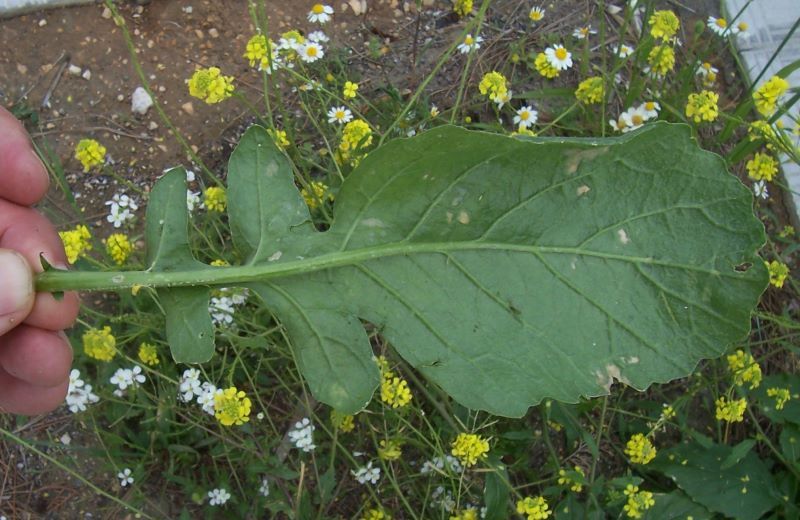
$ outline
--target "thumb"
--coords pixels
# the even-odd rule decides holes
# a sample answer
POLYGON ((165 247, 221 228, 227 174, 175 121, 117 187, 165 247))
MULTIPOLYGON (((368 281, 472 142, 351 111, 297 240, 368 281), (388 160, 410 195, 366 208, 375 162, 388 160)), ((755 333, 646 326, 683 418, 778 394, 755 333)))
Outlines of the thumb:
POLYGON ((22 322, 30 312, 34 303, 34 289, 32 272, 28 263, 21 254, 13 250, 0 248, 0 335, 4 334, 22 322))

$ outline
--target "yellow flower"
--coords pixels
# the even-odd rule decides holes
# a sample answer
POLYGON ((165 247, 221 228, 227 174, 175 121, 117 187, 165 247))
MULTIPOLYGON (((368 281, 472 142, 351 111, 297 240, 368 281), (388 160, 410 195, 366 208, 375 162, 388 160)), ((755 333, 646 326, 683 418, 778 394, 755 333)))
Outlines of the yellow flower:
POLYGON ((117 265, 123 265, 129 257, 133 250, 133 246, 127 236, 121 233, 114 233, 107 238, 105 242, 107 254, 112 258, 117 265))
POLYGON ((772 149, 774 148, 773 142, 777 140, 777 137, 775 132, 771 125, 767 121, 761 120, 750 122, 748 129, 749 141, 765 140, 767 148, 772 149))
POLYGON ((653 73, 662 76, 674 69, 675 59, 674 50, 669 45, 657 45, 652 49, 648 55, 648 63, 653 73))
POLYGON ((394 377, 394 373, 392 372, 388 361, 385 356, 381 355, 374 359, 380 371, 382 377, 394 377))
POLYGON ((215 186, 213 186, 206 189, 204 193, 204 203, 208 211, 215 212, 222 212, 226 209, 227 199, 226 193, 224 188, 215 186))
POLYGON ((585 104, 596 104, 602 102, 604 95, 604 83, 602 77, 590 77, 581 82, 575 92, 575 95, 578 100, 585 104))
POLYGON ((534 65, 538 73, 545 78, 552 79, 559 76, 560 73, 559 70, 552 65, 547 58, 546 54, 544 52, 540 52, 535 58, 534 65))
POLYGON ((473 0, 453 0, 453 10, 458 16, 463 18, 471 13, 473 9, 473 0))
POLYGON ((276 45, 272 40, 268 40, 264 35, 258 34, 251 37, 246 46, 246 51, 243 57, 248 59, 250 67, 255 66, 258 61, 260 70, 272 71, 277 49, 276 45))
POLYGON ((306 203, 311 210, 315 210, 323 204, 326 199, 332 201, 334 200, 334 195, 328 192, 329 189, 327 185, 319 181, 313 181, 309 183, 309 189, 304 187, 301 191, 301 194, 306 203))
POLYGON ((224 426, 240 425, 249 421, 249 417, 251 410, 251 401, 246 396, 245 391, 238 391, 236 387, 232 386, 216 394, 214 398, 214 411, 216 419, 224 426))
POLYGON ((381 508, 372 508, 367 511, 364 516, 362 516, 360 520, 391 520, 392 517, 388 514, 381 508))
POLYGON ((79 160, 84 168, 84 172, 88 172, 92 167, 104 165, 105 160, 106 148, 97 141, 92 139, 83 139, 78 142, 75 151, 75 158, 79 160))
POLYGON ((393 461, 399 459, 402 454, 402 442, 397 440, 393 440, 381 440, 379 444, 378 455, 381 460, 388 461, 393 461))
POLYGON ((628 440, 624 452, 630 459, 632 463, 646 465, 657 455, 657 450, 651 442, 645 435, 639 433, 634 435, 628 440))
POLYGON ((87 251, 93 249, 90 241, 91 237, 90 233, 87 227, 83 225, 78 225, 72 230, 58 232, 63 243, 67 258, 68 263, 72 264, 87 251))
POLYGON ((451 445, 452 449, 451 451, 452 455, 458 458, 465 467, 470 467, 475 465, 480 458, 484 458, 489 449, 489 444, 487 439, 475 434, 460 433, 451 445))
POLYGON ((747 404, 746 399, 742 398, 741 399, 728 401, 725 397, 721 397, 715 401, 715 415, 717 420, 731 422, 743 422, 744 414, 747 404))
POLYGON ((343 130, 341 146, 339 147, 345 151, 350 151, 370 146, 373 142, 372 131, 368 123, 361 119, 356 119, 346 124, 343 130))
POLYGON ((234 92, 233 77, 221 75, 220 69, 215 67, 197 69, 189 80, 187 80, 190 95, 200 99, 209 104, 214 104, 229 98, 234 92))
POLYGON ((716 120, 719 114, 718 108, 718 104, 719 95, 709 90, 704 90, 699 93, 693 93, 688 96, 688 100, 685 111, 687 117, 692 118, 696 124, 702 121, 706 121, 710 122, 716 120))
POLYGON ((673 418, 677 415, 674 409, 671 405, 664 404, 662 408, 662 411, 661 416, 664 420, 668 420, 673 418))
POLYGON ((290 143, 287 137, 287 133, 285 131, 276 129, 277 130, 267 129, 267 132, 273 140, 273 141, 281 150, 285 150, 289 147, 290 143))
POLYGON ((479 85, 479 90, 481 94, 488 95, 488 98, 493 101, 507 94, 507 80, 500 72, 493 71, 484 75, 479 85))
POLYGON ((543 8, 536 6, 531 8, 529 12, 529 18, 532 22, 536 22, 541 21, 544 17, 545 12, 543 8))
POLYGON ((210 264, 211 266, 222 267, 230 266, 229 262, 223 259, 214 259, 210 264))
POLYGON ((385 403, 393 408, 397 408, 404 407, 410 403, 412 399, 412 394, 409 388, 406 380, 396 376, 394 377, 383 377, 381 385, 381 400, 385 403))
POLYGON ((646 491, 639 491, 639 487, 628 483, 623 493, 628 497, 627 502, 624 506, 623 509, 628 518, 641 518, 643 512, 651 508, 655 503, 652 492, 646 491))
POLYGON ((350 81, 346 81, 343 90, 343 97, 350 99, 355 98, 359 87, 358 83, 355 83, 350 81))
POLYGON ((765 116, 771 115, 776 108, 777 102, 781 95, 787 91, 789 87, 789 83, 784 79, 777 76, 773 76, 753 93, 754 104, 759 113, 765 116))
POLYGON ((793 226, 789 225, 785 225, 779 233, 778 235, 781 239, 782 238, 786 239, 795 235, 795 230, 793 226))
POLYGON ((331 422, 334 428, 344 433, 347 433, 353 430, 355 426, 354 423, 354 416, 352 415, 344 414, 335 410, 331 410, 330 417, 331 422))
POLYGON ((140 346, 138 352, 138 356, 141 361, 145 364, 149 366, 153 366, 158 365, 160 361, 157 354, 157 349, 155 345, 150 344, 142 342, 140 346))
POLYGON ((775 387, 767 389, 767 396, 774 397, 776 402, 775 409, 778 410, 782 410, 787 402, 791 399, 791 394, 789 389, 785 388, 780 388, 775 387))
POLYGON ((650 33, 654 38, 658 38, 664 40, 669 40, 676 34, 680 26, 680 23, 678 18, 672 10, 660 10, 654 12, 649 19, 648 22, 651 27, 650 33))
POLYGON ((727 360, 729 368, 734 377, 734 385, 743 386, 746 382, 750 382, 750 389, 754 389, 759 386, 762 378, 762 372, 760 367, 752 355, 746 353, 739 348, 735 353, 727 356, 727 360))
MULTIPOLYGON (((580 492, 582 489, 582 483, 578 481, 573 479, 564 469, 560 469, 559 472, 558 484, 568 486, 572 491, 576 492, 580 492)), ((579 477, 585 478, 585 473, 581 466, 574 466, 574 471, 581 476, 579 477)))
POLYGON ((540 520, 549 518, 552 512, 550 511, 549 506, 545 499, 539 495, 535 497, 526 497, 522 500, 518 501, 516 505, 516 510, 519 515, 527 515, 527 520, 540 520))
POLYGON ((765 262, 769 272, 770 284, 778 288, 782 288, 789 274, 789 269, 787 265, 779 261, 775 260, 770 262, 765 262))
POLYGON ((106 326, 101 329, 91 328, 84 333, 82 337, 83 346, 85 354, 95 359, 102 361, 111 361, 117 352, 116 345, 116 338, 111 334, 110 326, 106 326))
POLYGON ((778 169, 777 162, 773 157, 765 153, 758 152, 745 164, 750 178, 757 181, 760 180, 772 181, 773 177, 777 174, 778 169))
POLYGON ((478 513, 477 509, 472 507, 460 510, 455 516, 450 516, 448 520, 479 520, 480 517, 478 513))

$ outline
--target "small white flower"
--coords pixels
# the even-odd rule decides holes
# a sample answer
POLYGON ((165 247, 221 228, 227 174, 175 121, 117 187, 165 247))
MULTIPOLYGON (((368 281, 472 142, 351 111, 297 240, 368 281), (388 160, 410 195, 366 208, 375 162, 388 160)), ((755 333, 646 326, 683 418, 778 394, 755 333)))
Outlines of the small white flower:
POLYGON ((529 13, 529 19, 533 22, 537 22, 543 19, 545 12, 544 8, 538 7, 532 7, 529 13))
POLYGON ((313 434, 315 427, 308 418, 304 418, 296 423, 294 426, 288 433, 288 437, 294 444, 296 448, 306 452, 312 452, 316 447, 313 441, 313 434))
POLYGON ((186 201, 187 209, 190 213, 193 209, 201 204, 200 192, 193 192, 187 189, 186 196, 186 201))
POLYGON ((365 484, 368 482, 375 485, 380 479, 381 472, 379 467, 373 467, 372 461, 369 461, 365 467, 361 467, 355 471, 351 471, 352 474, 360 484, 365 484))
POLYGON ((437 117, 440 113, 439 108, 434 104, 433 103, 430 107, 430 117, 433 118, 437 117))
POLYGON ((749 27, 747 23, 742 21, 737 23, 737 25, 732 28, 732 32, 736 35, 745 38, 749 36, 749 32, 748 31, 749 27))
POLYGON ((625 44, 619 44, 612 46, 613 52, 621 58, 626 58, 634 52, 634 48, 629 46, 625 44))
POLYGON ((445 455, 445 457, 435 457, 431 460, 425 462, 420 470, 420 474, 427 474, 433 471, 437 471, 441 472, 445 471, 445 467, 447 467, 447 471, 457 474, 461 473, 463 468, 459 461, 456 457, 449 455, 445 455))
POLYGON ((131 371, 132 379, 132 383, 135 388, 140 384, 143 384, 146 380, 146 376, 142 373, 142 369, 140 365, 135 365, 131 371))
POLYGON ((698 68, 695 74, 704 77, 710 74, 714 74, 714 75, 718 74, 719 70, 708 62, 703 62, 698 68))
POLYGON ((134 214, 132 213, 130 208, 121 206, 116 202, 110 202, 110 212, 106 219, 109 222, 113 224, 115 228, 118 228, 128 221, 134 219, 134 214))
POLYGON ((638 107, 640 111, 644 114, 646 120, 657 118, 660 110, 660 103, 653 101, 646 101, 638 107))
POLYGON ((120 480, 120 484, 123 488, 134 483, 134 479, 132 476, 132 470, 126 467, 123 471, 119 472, 117 476, 120 480))
POLYGON ((526 105, 517 110, 516 114, 513 119, 514 124, 521 128, 526 128, 526 129, 536 123, 538 119, 538 112, 531 107, 526 105))
POLYGON ((115 372, 110 379, 110 383, 117 386, 120 391, 123 391, 133 384, 133 372, 129 369, 119 368, 115 372))
POLYGON ((84 383, 80 378, 80 373, 77 369, 73 369, 70 375, 70 381, 67 395, 65 401, 69 409, 73 414, 87 410, 87 404, 99 402, 99 397, 92 392, 92 386, 84 383))
POLYGON ((203 410, 210 415, 215 415, 214 404, 216 394, 222 392, 222 390, 217 388, 216 386, 208 382, 202 382, 201 391, 197 397, 196 402, 203 410))
POLYGON ((227 490, 223 488, 218 488, 208 492, 207 496, 209 497, 209 505, 214 506, 223 505, 231 498, 231 494, 227 490))
POLYGON ((319 3, 314 5, 307 15, 309 22, 316 23, 324 24, 331 20, 331 16, 334 12, 333 8, 327 5, 321 4, 319 3))
POLYGON ((185 402, 190 402, 196 395, 199 396, 202 392, 201 387, 201 383, 199 379, 201 373, 196 369, 191 368, 185 370, 179 382, 179 388, 180 398, 185 402))
POLYGON ((586 39, 590 35, 597 34, 597 31, 590 26, 579 27, 575 29, 572 34, 573 37, 580 40, 586 39))
POLYGON ((769 196, 766 182, 764 180, 760 180, 753 184, 753 189, 755 196, 765 200, 769 198, 769 196))
POLYGON ((445 491, 445 488, 442 486, 438 486, 431 495, 431 501, 435 504, 439 504, 444 510, 448 512, 452 512, 456 507, 456 503, 454 499, 450 490, 445 491))
POLYGON ((621 116, 617 119, 611 119, 609 120, 609 124, 615 131, 619 131, 620 132, 624 131, 626 124, 622 117, 621 116))
POLYGON ((350 110, 343 106, 330 108, 327 114, 328 118, 328 122, 332 124, 336 123, 343 124, 350 122, 353 118, 352 113, 350 110))
POLYGON ((480 48, 480 44, 483 42, 483 38, 479 35, 473 38, 471 34, 465 36, 463 43, 459 44, 457 48, 462 54, 466 54, 472 51, 480 48))
POLYGON ((299 41, 296 38, 292 37, 288 39, 282 37, 279 40, 277 47, 280 50, 288 51, 289 50, 293 50, 297 51, 301 45, 299 41))
POLYGON ((322 31, 319 30, 311 32, 309 35, 308 33, 307 39, 313 42, 322 43, 326 43, 331 39, 322 31))
POLYGON ((497 106, 498 110, 502 108, 506 103, 510 102, 513 96, 513 91, 507 90, 505 94, 497 96, 494 101, 497 106))
POLYGON ((266 415, 262 412, 258 412, 260 413, 257 413, 256 418, 259 420, 263 420, 265 416, 266 415))
POLYGON ((223 326, 230 325, 233 321, 233 315, 235 311, 234 305, 232 299, 225 296, 219 297, 212 297, 208 309, 212 319, 215 325, 223 326))
POLYGON ((105 202, 105 205, 111 205, 112 207, 116 205, 122 208, 127 208, 132 211, 136 211, 138 209, 138 205, 135 200, 131 198, 125 194, 114 194, 111 200, 105 202))
POLYGON ((730 32, 730 28, 725 18, 716 18, 712 16, 708 16, 707 25, 712 31, 718 35, 722 36, 726 36, 730 32))
POLYGON ((268 480, 265 476, 262 480, 258 493, 264 497, 268 497, 269 495, 269 482, 268 480))
POLYGON ((560 71, 566 70, 572 67, 573 63, 570 52, 562 45, 554 45, 556 46, 546 48, 545 54, 549 63, 555 68, 560 71))
POLYGON ((646 115, 641 106, 636 107, 631 107, 620 115, 620 119, 624 121, 625 127, 620 131, 626 133, 641 127, 647 119, 646 115))
POLYGON ((308 41, 300 47, 297 52, 303 61, 308 63, 312 63, 320 59, 324 56, 324 51, 322 45, 313 41, 308 41))

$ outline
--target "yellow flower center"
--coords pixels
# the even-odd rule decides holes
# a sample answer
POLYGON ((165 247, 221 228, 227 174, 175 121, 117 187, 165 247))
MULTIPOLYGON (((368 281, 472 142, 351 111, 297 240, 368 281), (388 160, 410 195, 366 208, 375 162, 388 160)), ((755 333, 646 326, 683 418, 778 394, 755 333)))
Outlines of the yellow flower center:
POLYGON ((344 119, 345 115, 344 111, 340 110, 337 110, 335 114, 336 119, 344 119))
POLYGON ((746 31, 749 27, 747 23, 745 22, 739 22, 738 25, 738 29, 741 31, 746 31))
POLYGON ((641 115, 635 114, 632 117, 632 121, 634 125, 639 125, 643 123, 643 119, 641 115))
POLYGON ((725 19, 721 18, 718 18, 715 23, 718 27, 723 28, 723 29, 727 27, 727 23, 725 19))
POLYGON ((565 48, 561 47, 560 47, 555 50, 555 56, 560 60, 565 60, 567 57, 568 52, 565 48))
POLYGON ((313 57, 317 56, 318 50, 317 52, 317 48, 313 46, 309 46, 306 51, 307 55, 311 57, 313 57))
POLYGON ((539 11, 531 11, 530 16, 531 20, 535 21, 539 21, 543 18, 543 14, 539 11))
POLYGON ((312 8, 312 12, 315 14, 322 14, 324 11, 324 6, 321 4, 315 4, 312 8))
POLYGON ((585 37, 586 36, 588 35, 589 31, 590 30, 586 27, 579 29, 580 34, 585 37))
POLYGON ((646 102, 645 105, 646 110, 650 111, 654 110, 655 106, 655 103, 653 102, 646 102))
POLYGON ((520 118, 522 121, 526 121, 528 120, 530 115, 529 112, 525 111, 520 114, 520 118))
POLYGON ((467 35, 465 38, 464 43, 469 46, 473 44, 474 40, 471 36, 472 35, 467 35))

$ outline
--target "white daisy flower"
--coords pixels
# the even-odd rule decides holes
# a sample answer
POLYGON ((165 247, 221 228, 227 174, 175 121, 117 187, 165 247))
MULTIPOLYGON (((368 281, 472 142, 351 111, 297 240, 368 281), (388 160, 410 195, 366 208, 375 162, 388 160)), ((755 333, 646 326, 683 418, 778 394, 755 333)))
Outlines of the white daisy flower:
POLYGON ((753 189, 755 196, 765 200, 769 198, 769 196, 766 182, 764 180, 760 180, 753 184, 753 189))
POLYGON ((502 108, 506 103, 510 102, 513 96, 513 92, 511 90, 507 90, 505 94, 495 97, 494 102, 498 105, 498 110, 502 108))
POLYGON ((560 71, 566 70, 572 67, 573 63, 570 52, 562 45, 554 45, 556 46, 546 48, 545 54, 549 63, 555 68, 560 71))
POLYGON ((440 113, 439 109, 436 105, 432 104, 430 108, 430 117, 433 118, 437 117, 440 113))
POLYGON ((119 472, 117 476, 120 481, 120 485, 123 487, 134 484, 134 479, 132 476, 132 470, 126 467, 123 471, 119 472))
POLYGON ((209 505, 214 506, 223 505, 231 498, 231 494, 227 490, 223 488, 218 488, 208 492, 207 496, 209 497, 209 505))
POLYGON ((645 115, 646 120, 657 118, 660 110, 660 106, 658 102, 652 101, 646 101, 638 107, 641 112, 645 115))
POLYGON ((572 36, 577 39, 582 40, 586 39, 590 35, 597 34, 597 31, 590 26, 586 26, 577 28, 573 31, 572 36))
POLYGON ((381 471, 379 467, 373 467, 372 461, 369 461, 366 466, 358 468, 356 471, 351 471, 352 474, 360 484, 365 484, 368 482, 375 485, 380 479, 381 471))
POLYGON ((708 16, 707 25, 712 31, 718 35, 722 36, 726 36, 730 32, 730 28, 725 18, 716 18, 712 16, 708 16))
POLYGON ((312 63, 318 60, 324 56, 324 52, 323 48, 319 43, 312 41, 308 41, 300 47, 297 52, 303 61, 308 63, 312 63))
POLYGON ((742 21, 743 22, 738 22, 736 26, 732 27, 732 31, 735 35, 743 37, 749 36, 749 31, 748 33, 749 26, 747 23, 742 21))
POLYGON ((532 7, 529 13, 529 19, 533 22, 537 22, 542 20, 544 16, 545 12, 543 8, 539 7, 532 7))
POLYGON ((625 123, 625 127, 620 131, 626 133, 641 127, 647 119, 646 115, 641 106, 637 107, 631 107, 621 114, 620 117, 625 123))
POLYGON ((459 44, 457 48, 462 54, 466 54, 472 51, 480 48, 480 44, 483 42, 483 38, 479 35, 473 38, 471 34, 465 36, 463 43, 459 44))
POLYGON ((622 117, 621 116, 617 119, 612 119, 609 121, 609 125, 616 131, 621 132, 627 127, 626 123, 622 117))
POLYGON ((708 62, 703 62, 698 68, 695 75, 706 76, 712 74, 716 75, 719 71, 716 67, 714 67, 708 62))
POLYGON ((621 58, 626 58, 630 56, 634 52, 634 48, 629 46, 625 44, 618 44, 611 47, 613 52, 621 58))
POLYGON ((343 124, 350 122, 352 119, 352 112, 344 106, 330 108, 327 114, 328 118, 328 122, 332 124, 336 123, 343 124))
POLYGON ((322 43, 327 43, 330 39, 323 31, 317 30, 308 34, 307 39, 313 42, 322 43))
POLYGON ((333 8, 327 5, 319 3, 314 5, 307 15, 309 22, 316 23, 324 24, 331 20, 331 16, 334 12, 333 8))
POLYGON ((513 119, 514 124, 521 128, 526 128, 526 129, 536 123, 538 119, 538 112, 530 106, 526 105, 517 110, 516 114, 513 119))

